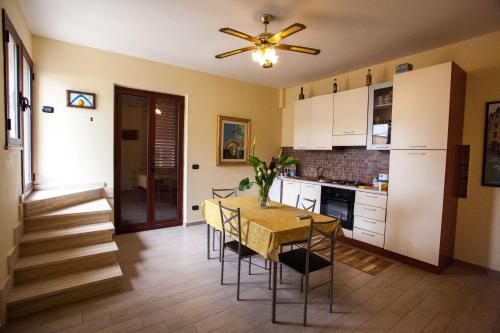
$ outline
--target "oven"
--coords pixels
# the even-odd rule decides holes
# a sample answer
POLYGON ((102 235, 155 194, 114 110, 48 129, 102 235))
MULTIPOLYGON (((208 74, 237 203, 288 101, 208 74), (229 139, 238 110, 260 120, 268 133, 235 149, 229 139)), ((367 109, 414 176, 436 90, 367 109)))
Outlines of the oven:
POLYGON ((321 186, 321 197, 320 214, 335 217, 340 217, 343 230, 346 237, 352 238, 353 224, 353 216, 355 197, 355 191, 347 189, 327 186, 321 186))

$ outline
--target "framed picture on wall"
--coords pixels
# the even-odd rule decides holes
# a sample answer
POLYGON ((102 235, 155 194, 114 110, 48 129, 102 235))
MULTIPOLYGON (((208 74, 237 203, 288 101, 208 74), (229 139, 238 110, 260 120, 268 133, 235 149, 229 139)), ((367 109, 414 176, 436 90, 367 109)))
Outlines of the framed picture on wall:
POLYGON ((67 106, 69 107, 84 108, 91 109, 95 109, 95 105, 96 95, 93 93, 83 92, 81 91, 67 90, 67 106))
POLYGON ((494 102, 490 102, 486 104, 485 127, 485 131, 483 153, 483 163, 482 186, 493 186, 500 187, 500 101, 496 101, 494 102))
POLYGON ((248 156, 250 144, 249 142, 251 133, 251 120, 247 119, 219 115, 217 115, 217 126, 216 163, 218 166, 239 165, 246 165, 246 161, 248 156))

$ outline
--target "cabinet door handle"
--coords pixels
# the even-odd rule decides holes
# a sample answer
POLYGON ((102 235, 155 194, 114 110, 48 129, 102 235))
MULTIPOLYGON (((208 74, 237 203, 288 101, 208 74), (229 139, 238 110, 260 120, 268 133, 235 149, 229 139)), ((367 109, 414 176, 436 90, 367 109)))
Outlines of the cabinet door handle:
POLYGON ((347 134, 352 134, 356 132, 354 131, 345 131, 342 133, 347 134))
POLYGON ((377 209, 373 208, 363 207, 363 209, 370 211, 374 211, 377 209))
POLYGON ((379 197, 376 195, 371 195, 365 194, 366 197, 371 198, 377 199, 379 197))
POLYGON ((361 232, 362 234, 367 235, 371 237, 375 237, 375 235, 366 233, 365 232, 361 232))
POLYGON ((375 221, 371 221, 364 219, 363 220, 363 221, 368 223, 375 224, 377 223, 375 221))
POLYGON ((407 154, 412 155, 426 155, 426 153, 424 152, 410 152, 407 154))
POLYGON ((410 148, 424 148, 427 146, 425 145, 409 145, 410 148))

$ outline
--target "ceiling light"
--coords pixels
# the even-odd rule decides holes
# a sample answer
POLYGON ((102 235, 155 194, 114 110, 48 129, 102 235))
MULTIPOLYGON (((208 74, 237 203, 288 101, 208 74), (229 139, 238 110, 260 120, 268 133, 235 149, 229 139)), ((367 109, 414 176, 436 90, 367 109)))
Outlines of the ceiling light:
POLYGON ((272 46, 262 46, 252 53, 252 57, 253 61, 257 62, 262 66, 265 68, 269 68, 276 64, 278 60, 278 56, 277 56, 275 48, 272 46))

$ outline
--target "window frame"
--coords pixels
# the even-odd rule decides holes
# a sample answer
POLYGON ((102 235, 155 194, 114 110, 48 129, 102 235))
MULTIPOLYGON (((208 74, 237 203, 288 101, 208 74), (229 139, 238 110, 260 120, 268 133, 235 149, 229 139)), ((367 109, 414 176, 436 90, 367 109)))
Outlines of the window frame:
MULTIPOLYGON (((20 64, 21 62, 20 71, 20 82, 21 88, 23 88, 24 78, 24 59, 30 67, 30 94, 29 98, 30 106, 30 113, 21 110, 21 103, 19 103, 19 108, 21 115, 20 124, 23 148, 23 153, 21 157, 22 190, 24 194, 31 192, 33 189, 33 185, 35 178, 34 174, 33 151, 33 121, 34 115, 32 106, 33 104, 34 78, 34 65, 32 60, 27 50, 23 44, 22 47, 23 52, 20 56, 20 64), (30 165, 31 179, 29 183, 25 183, 25 158, 24 151, 26 143, 25 142, 25 137, 24 118, 29 114, 31 115, 30 124, 30 141, 31 145, 30 150, 30 165)), ((19 92, 20 97, 25 97, 25 92, 21 89, 19 92)))
POLYGON ((5 123, 5 149, 22 149, 23 147, 22 126, 21 128, 22 120, 21 122, 22 117, 19 97, 21 89, 21 69, 22 63, 21 61, 25 48, 20 37, 14 27, 5 10, 3 8, 2 13, 3 52, 4 62, 4 79, 5 123), (8 50, 9 36, 12 36, 16 44, 17 50, 17 85, 16 93, 18 94, 17 113, 17 124, 10 123, 12 121, 9 117, 9 73, 10 75, 9 66, 9 54, 8 50), (14 138, 10 137, 10 128, 16 126, 18 130, 18 137, 14 138))

